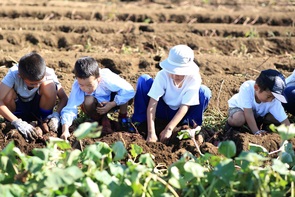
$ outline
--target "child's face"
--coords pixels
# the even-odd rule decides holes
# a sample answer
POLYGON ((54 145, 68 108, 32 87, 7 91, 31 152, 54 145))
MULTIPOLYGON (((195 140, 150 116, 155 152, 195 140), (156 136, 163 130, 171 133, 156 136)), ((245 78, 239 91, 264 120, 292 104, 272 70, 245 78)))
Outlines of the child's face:
POLYGON ((81 90, 88 94, 90 94, 95 91, 100 81, 100 77, 98 78, 93 77, 95 76, 90 76, 90 77, 85 79, 77 78, 78 83, 81 90))
POLYGON ((261 91, 259 87, 257 87, 259 86, 255 87, 255 94, 256 102, 260 103, 263 102, 270 102, 275 98, 271 92, 272 91, 267 90, 265 91, 261 91))
POLYGON ((31 81, 27 79, 23 79, 23 80, 29 89, 30 88, 37 88, 42 84, 43 80, 44 79, 37 81, 31 81))
POLYGON ((173 80, 174 82, 179 83, 183 81, 185 77, 185 75, 182 75, 170 74, 170 76, 173 80))

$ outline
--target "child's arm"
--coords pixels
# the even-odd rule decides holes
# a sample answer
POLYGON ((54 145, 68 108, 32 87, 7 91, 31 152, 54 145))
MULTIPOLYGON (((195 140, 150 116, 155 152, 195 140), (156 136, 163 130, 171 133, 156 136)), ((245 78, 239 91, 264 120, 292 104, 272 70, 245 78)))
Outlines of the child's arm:
POLYGON ((177 125, 183 118, 187 112, 189 108, 189 106, 185 105, 181 105, 174 117, 172 119, 165 128, 160 134, 160 141, 164 143, 166 143, 170 138, 172 134, 172 132, 177 125))
POLYGON ((66 94, 64 90, 61 86, 58 86, 57 93, 58 98, 59 100, 56 111, 55 111, 50 115, 46 118, 49 120, 48 125, 51 131, 57 132, 60 125, 60 113, 64 106, 65 107, 66 105, 68 100, 68 96, 66 94))
POLYGON ((254 135, 258 130, 259 132, 259 129, 258 129, 256 121, 254 116, 253 111, 251 108, 244 108, 244 113, 246 122, 254 135))
POLYGON ((69 126, 67 124, 63 124, 62 127, 62 133, 60 137, 62 139, 67 140, 68 138, 69 136, 70 138, 69 126))
POLYGON ((147 140, 149 142, 156 142, 158 140, 155 129, 155 121, 154 123, 155 118, 156 110, 158 102, 158 101, 154 100, 156 99, 150 98, 149 104, 147 108, 147 127, 148 132, 146 141, 147 140))
POLYGON ((57 95, 59 100, 58 105, 56 110, 60 115, 61 110, 66 106, 68 99, 68 97, 64 90, 62 86, 58 86, 57 95))

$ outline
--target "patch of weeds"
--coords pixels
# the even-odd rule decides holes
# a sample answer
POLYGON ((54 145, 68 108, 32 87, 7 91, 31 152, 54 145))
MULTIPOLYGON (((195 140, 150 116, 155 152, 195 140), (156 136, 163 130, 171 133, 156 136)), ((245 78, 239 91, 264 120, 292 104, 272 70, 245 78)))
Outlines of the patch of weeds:
POLYGON ((74 119, 73 123, 76 125, 80 125, 82 123, 87 122, 88 119, 89 121, 89 116, 88 118, 87 114, 84 113, 81 109, 82 108, 78 108, 78 114, 76 119, 74 119))
POLYGON ((212 130, 217 131, 223 128, 227 119, 227 118, 226 114, 222 113, 220 110, 214 109, 207 109, 204 114, 204 118, 202 126, 212 130))
POLYGON ((86 45, 84 46, 85 52, 91 52, 92 50, 92 46, 90 41, 90 37, 89 39, 88 37, 86 45))
POLYGON ((148 24, 152 21, 151 20, 150 18, 146 18, 144 21, 144 23, 148 24))
POLYGON ((259 36, 259 34, 255 28, 251 28, 250 30, 245 33, 245 37, 252 38, 258 38, 259 36))

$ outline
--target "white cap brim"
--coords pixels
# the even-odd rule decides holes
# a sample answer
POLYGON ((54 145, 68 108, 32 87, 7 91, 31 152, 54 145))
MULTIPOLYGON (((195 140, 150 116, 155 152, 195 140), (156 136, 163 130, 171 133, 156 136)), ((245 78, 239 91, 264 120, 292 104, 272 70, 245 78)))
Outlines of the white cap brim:
POLYGON ((283 103, 287 103, 287 101, 285 97, 283 95, 272 92, 273 96, 281 102, 283 103))

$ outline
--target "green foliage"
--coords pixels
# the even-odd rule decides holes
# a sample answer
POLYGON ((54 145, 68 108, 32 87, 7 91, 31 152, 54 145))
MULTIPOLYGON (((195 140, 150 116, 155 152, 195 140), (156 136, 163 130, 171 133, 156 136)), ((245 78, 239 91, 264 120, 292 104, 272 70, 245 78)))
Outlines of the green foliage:
MULTIPOLYGON (((118 141, 110 146, 102 141, 87 146, 82 150, 71 150, 69 143, 58 138, 51 138, 46 148, 33 150, 33 156, 24 155, 11 141, 0 153, 0 193, 4 196, 123 196, 293 196, 295 190, 294 186, 295 176, 294 168, 295 160, 293 147, 289 140, 294 137, 294 124, 289 127, 285 126, 274 128, 281 135, 282 141, 280 149, 269 153, 264 147, 249 143, 249 151, 244 151, 236 156, 236 147, 233 141, 225 141, 220 143, 218 150, 221 155, 204 154, 198 158, 187 152, 177 161, 165 169, 166 173, 162 172, 154 162, 151 154, 145 153, 140 146, 133 144, 128 152, 122 142, 118 141), (278 158, 274 159, 268 156, 274 152, 279 153, 278 158)), ((74 134, 81 139, 88 137, 97 137, 93 134, 96 124, 84 124, 74 134)))
POLYGON ((258 38, 259 36, 259 34, 256 29, 251 28, 250 30, 245 33, 245 37, 252 38, 258 38))

